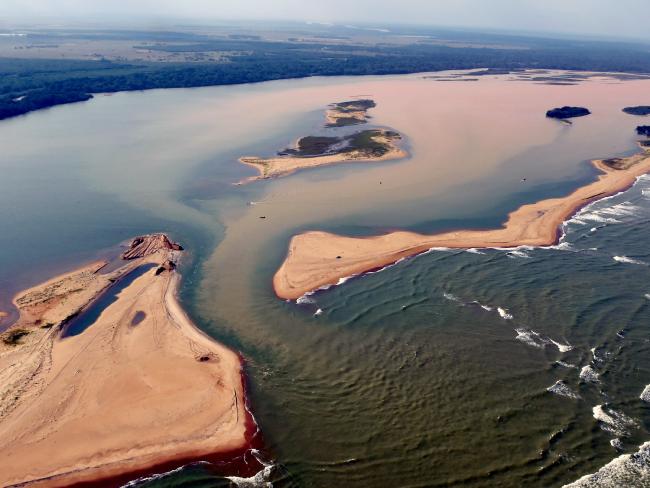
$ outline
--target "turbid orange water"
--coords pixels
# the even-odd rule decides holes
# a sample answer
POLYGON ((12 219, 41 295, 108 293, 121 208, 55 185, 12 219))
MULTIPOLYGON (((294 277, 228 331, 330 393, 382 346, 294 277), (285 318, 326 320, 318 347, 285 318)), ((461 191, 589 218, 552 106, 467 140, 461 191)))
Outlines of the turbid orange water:
MULTIPOLYGON (((196 322, 212 335, 243 352, 247 359, 253 410, 268 443, 267 457, 276 461, 275 486, 325 486, 560 485, 595 470, 619 454, 608 443, 616 435, 629 453, 650 436, 645 429, 647 413, 638 397, 650 379, 643 323, 648 320, 646 266, 613 259, 649 262, 645 248, 643 185, 602 205, 624 205, 618 217, 601 212, 569 225, 570 250, 435 252, 315 295, 315 303, 285 303, 274 296, 270 280, 284 257, 290 237, 305 230, 323 230, 348 235, 371 235, 397 229, 425 232, 498 226, 509 212, 523 204, 566 194, 596 177, 588 160, 634 152, 637 118, 621 113, 622 106, 643 104, 648 82, 592 79, 575 86, 550 86, 504 76, 469 82, 440 82, 415 76, 313 79, 245 86, 119 94, 0 123, 0 140, 6 155, 0 164, 0 243, 4 247, 0 276, 3 289, 22 288, 68 263, 96 257, 96 252, 135 234, 167 229, 190 250, 182 298, 196 322), (244 154, 271 156, 305 134, 327 134, 322 113, 327 104, 357 96, 376 100, 369 126, 391 127, 405 135, 409 160, 327 167, 239 187, 230 184, 255 173, 236 162, 244 154), (638 421, 622 435, 604 431, 593 416, 593 407, 605 403, 638 421), (546 109, 563 105, 586 105, 594 113, 569 126, 544 118, 546 109), (545 391, 561 379, 581 400, 545 391), (601 383, 580 382, 579 371, 592 363, 601 383)), ((205 465, 185 469, 159 484, 210 486, 216 482, 205 465)))

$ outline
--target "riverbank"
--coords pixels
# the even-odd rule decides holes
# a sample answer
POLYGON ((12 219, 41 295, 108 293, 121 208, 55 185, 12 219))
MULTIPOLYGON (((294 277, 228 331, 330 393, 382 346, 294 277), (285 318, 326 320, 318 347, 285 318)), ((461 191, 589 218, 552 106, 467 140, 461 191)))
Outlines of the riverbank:
MULTIPOLYGON (((18 294, 14 302, 20 313, 18 321, 3 334, 0 344, 0 453, 4 462, 0 475, 0 485, 67 486, 78 484, 117 485, 138 476, 202 459, 234 459, 248 449, 257 426, 247 409, 241 356, 203 334, 186 315, 176 297, 180 278, 174 267, 180 252, 169 240, 154 236, 143 247, 137 239, 127 253, 130 261, 111 272, 100 274, 105 263, 93 263, 18 294), (73 335, 66 333, 95 302, 108 300, 97 319, 73 335)), ((243 474, 248 475, 260 467, 249 466, 243 474)))
POLYGON ((378 236, 363 238, 346 237, 319 231, 307 232, 293 237, 290 242, 287 256, 273 278, 273 287, 278 297, 285 299, 295 299, 320 288, 337 284, 341 279, 381 268, 408 257, 414 256, 435 247, 456 248, 487 248, 491 247, 510 248, 521 246, 549 246, 558 242, 560 225, 578 210, 591 202, 610 196, 630 187, 639 176, 650 172, 650 151, 642 145, 642 152, 626 158, 617 158, 593 161, 593 165, 601 172, 596 181, 577 189, 566 197, 542 200, 536 203, 525 205, 510 213, 502 228, 490 230, 463 230, 430 235, 401 231, 378 236))

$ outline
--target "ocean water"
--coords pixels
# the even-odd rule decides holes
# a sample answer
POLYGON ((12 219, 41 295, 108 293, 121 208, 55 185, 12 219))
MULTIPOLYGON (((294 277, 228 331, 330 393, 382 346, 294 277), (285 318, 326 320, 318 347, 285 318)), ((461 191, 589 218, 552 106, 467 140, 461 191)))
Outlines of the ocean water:
POLYGON ((498 225, 509 211, 526 202, 566 193, 596 176, 586 161, 634 152, 636 118, 620 113, 620 107, 643 104, 648 81, 590 80, 578 86, 549 86, 491 76, 478 82, 437 82, 417 76, 297 80, 246 86, 117 94, 0 123, 0 140, 7 153, 0 162, 1 304, 6 308, 12 292, 80 262, 114 251, 114 245, 135 234, 164 229, 190 250, 184 264, 183 303, 204 331, 244 353, 251 407, 261 429, 264 448, 254 454, 266 467, 251 479, 219 476, 214 466, 201 462, 131 484, 150 487, 253 486, 561 486, 598 471, 598 486, 642 486, 649 469, 646 442, 650 440, 650 405, 641 398, 650 382, 650 249, 650 178, 644 177, 629 191, 587 207, 566 224, 561 244, 546 249, 435 250, 290 303, 275 298, 269 283, 292 235, 304 229, 324 229, 361 236, 399 227, 423 231, 498 225), (235 161, 240 155, 269 155, 307 133, 321 133, 323 105, 357 95, 371 95, 379 104, 370 123, 403 131, 411 156, 407 161, 335 166, 245 186, 231 185, 252 172, 235 161), (594 114, 566 126, 542 117, 548 107, 566 104, 588 105, 594 114))

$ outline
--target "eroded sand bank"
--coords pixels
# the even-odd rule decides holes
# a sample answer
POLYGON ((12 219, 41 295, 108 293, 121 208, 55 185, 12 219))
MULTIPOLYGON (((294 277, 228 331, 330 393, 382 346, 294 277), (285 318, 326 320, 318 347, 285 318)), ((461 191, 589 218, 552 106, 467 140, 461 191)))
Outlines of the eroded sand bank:
POLYGON ((536 203, 525 205, 510 213, 502 228, 490 230, 463 230, 430 235, 401 231, 378 236, 363 238, 347 237, 319 231, 312 231, 295 236, 291 239, 286 259, 276 273, 273 280, 274 290, 279 297, 286 299, 295 299, 318 288, 335 284, 342 278, 352 276, 383 267, 404 258, 416 255, 435 247, 462 248, 515 247, 524 245, 533 246, 547 246, 558 242, 559 226, 580 208, 594 201, 614 194, 631 186, 638 176, 650 172, 650 151, 644 147, 642 153, 630 157, 607 160, 597 160, 592 163, 602 172, 597 180, 576 190, 566 197, 542 200, 536 203))
POLYGON ((127 473, 136 473, 177 460, 195 459, 219 453, 235 453, 247 447, 252 420, 246 409, 241 359, 237 354, 211 339, 198 330, 183 311, 176 298, 179 276, 174 270, 179 251, 169 246, 150 246, 114 272, 99 274, 103 263, 94 263, 21 293, 14 301, 20 312, 19 321, 1 336, 0 349, 0 485, 68 486, 75 483, 104 480, 102 486, 113 486, 108 480, 127 473), (64 337, 65 321, 103 293, 113 293, 113 288, 131 273, 138 273, 88 328, 76 335, 64 337))

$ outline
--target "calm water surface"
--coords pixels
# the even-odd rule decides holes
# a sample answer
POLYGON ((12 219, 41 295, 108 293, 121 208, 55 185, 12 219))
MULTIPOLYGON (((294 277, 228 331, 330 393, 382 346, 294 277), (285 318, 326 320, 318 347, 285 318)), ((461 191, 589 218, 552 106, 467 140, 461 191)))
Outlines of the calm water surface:
MULTIPOLYGON (((634 128, 640 119, 620 112, 623 106, 645 104, 650 82, 593 79, 576 86, 554 86, 490 76, 475 82, 440 82, 413 75, 398 77, 311 79, 238 86, 101 95, 88 103, 60 107, 0 123, 0 246, 0 309, 6 309, 14 292, 77 264, 115 251, 114 245, 134 235, 155 230, 166 230, 190 250, 184 266, 183 302, 204 331, 242 351, 248 361, 252 407, 263 432, 274 486, 560 486, 594 471, 620 454, 609 442, 618 438, 623 452, 635 452, 650 436, 650 410, 638 397, 650 378, 649 250, 650 180, 643 179, 632 190, 587 209, 567 225, 565 241, 558 248, 510 251, 437 251, 317 294, 303 304, 282 302, 274 296, 269 281, 283 258, 289 236, 306 229, 324 229, 362 236, 396 228, 430 231, 453 228, 496 226, 520 204, 563 194, 595 177, 589 159, 631 153, 635 148, 634 128), (412 157, 403 161, 349 164, 296 173, 290 177, 243 186, 231 185, 253 171, 237 162, 239 155, 270 155, 306 134, 325 134, 322 110, 327 104, 361 95, 377 100, 371 124, 400 130, 412 157), (546 109, 565 104, 588 106, 594 114, 569 126, 544 118, 546 109)), ((228 486, 201 464, 150 482, 147 486, 228 486)))

